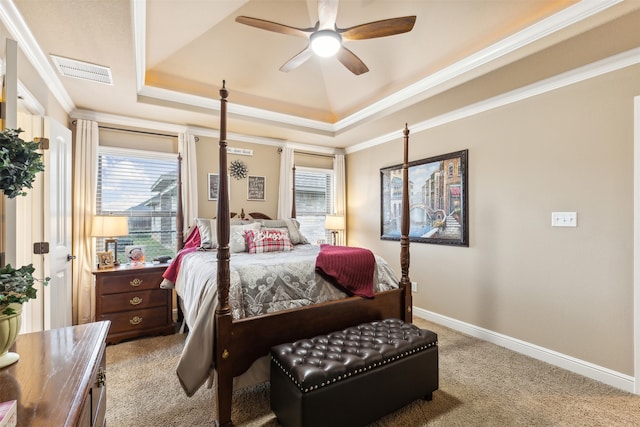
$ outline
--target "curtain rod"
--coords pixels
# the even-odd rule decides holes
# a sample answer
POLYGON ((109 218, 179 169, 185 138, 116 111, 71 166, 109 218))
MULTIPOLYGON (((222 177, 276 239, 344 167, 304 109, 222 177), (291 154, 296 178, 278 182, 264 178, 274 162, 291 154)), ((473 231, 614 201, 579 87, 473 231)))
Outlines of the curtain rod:
MULTIPOLYGON (((295 150, 294 149, 294 154, 304 155, 309 156, 313 156, 329 158, 335 158, 335 154, 328 154, 314 153, 295 150)), ((280 153, 284 150, 282 148, 278 148, 278 152, 280 153)))
MULTIPOLYGON (((120 131, 136 133, 146 134, 150 135, 168 137, 171 138, 175 138, 178 136, 176 135, 172 135, 155 132, 136 130, 129 129, 125 129, 113 127, 98 125, 99 129, 104 129, 120 131)), ((77 124, 77 120, 73 120, 72 123, 74 126, 77 124)), ((199 141, 199 137, 195 137, 196 142, 199 141)))

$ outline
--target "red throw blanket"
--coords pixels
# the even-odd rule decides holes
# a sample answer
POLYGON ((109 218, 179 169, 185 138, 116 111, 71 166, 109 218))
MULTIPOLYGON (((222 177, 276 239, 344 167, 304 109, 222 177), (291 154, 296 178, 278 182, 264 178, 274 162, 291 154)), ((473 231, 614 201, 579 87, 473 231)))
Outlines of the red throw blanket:
POLYGON ((194 226, 191 231, 184 244, 183 249, 181 249, 171 263, 167 268, 163 274, 163 278, 175 283, 177 277, 181 262, 182 256, 188 253, 196 251, 200 247, 201 240, 198 228, 194 226))
POLYGON ((316 260, 316 269, 340 288, 349 294, 369 298, 374 298, 373 281, 375 263, 375 258, 373 254, 370 250, 361 248, 340 246, 335 246, 327 244, 322 244, 316 260))

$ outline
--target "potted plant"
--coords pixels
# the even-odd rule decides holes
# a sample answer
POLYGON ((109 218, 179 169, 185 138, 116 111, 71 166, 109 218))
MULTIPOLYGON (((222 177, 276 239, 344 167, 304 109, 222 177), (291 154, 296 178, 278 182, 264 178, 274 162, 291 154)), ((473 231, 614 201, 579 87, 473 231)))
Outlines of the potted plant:
POLYGON ((20 129, 6 129, 0 133, 0 188, 7 197, 11 199, 21 195, 26 195, 24 188, 32 188, 32 184, 35 178, 36 173, 44 170, 44 164, 42 160, 42 155, 38 152, 39 148, 39 144, 35 142, 27 142, 21 139, 18 135, 24 130, 20 129))
MULTIPOLYGON (((26 265, 16 269, 9 264, 0 268, 0 367, 8 366, 19 359, 18 354, 7 352, 14 342, 20 330, 21 320, 22 304, 27 301, 36 297, 36 291, 34 284, 36 280, 33 276, 35 269, 32 264, 26 265)), ((0 190, 10 199, 26 195, 25 188, 31 188, 37 173, 44 170, 44 164, 39 149, 39 144, 35 142, 27 142, 20 138, 21 129, 7 129, 0 132, 0 190)), ((45 278, 43 282, 46 286, 50 278, 45 278)))
MULTIPOLYGON (((9 263, 5 266, 0 268, 0 319, 2 315, 11 315, 16 314, 16 305, 20 305, 28 300, 36 298, 37 289, 34 286, 37 279, 32 276, 35 270, 32 264, 23 266, 18 269, 13 268, 9 263)), ((44 285, 48 284, 49 278, 45 278, 43 282, 44 285)))

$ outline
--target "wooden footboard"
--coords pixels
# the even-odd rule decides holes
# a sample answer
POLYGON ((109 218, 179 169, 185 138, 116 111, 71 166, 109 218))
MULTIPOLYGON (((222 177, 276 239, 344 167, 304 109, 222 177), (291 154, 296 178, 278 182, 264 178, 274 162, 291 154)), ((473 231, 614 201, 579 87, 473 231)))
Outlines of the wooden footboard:
POLYGON ((404 320, 403 289, 397 289, 376 294, 375 299, 367 299, 355 296, 340 300, 327 302, 250 318, 233 321, 231 326, 233 339, 229 346, 231 355, 233 359, 233 377, 245 372, 255 360, 267 354, 272 346, 339 330, 361 323, 388 318, 396 318, 404 320))

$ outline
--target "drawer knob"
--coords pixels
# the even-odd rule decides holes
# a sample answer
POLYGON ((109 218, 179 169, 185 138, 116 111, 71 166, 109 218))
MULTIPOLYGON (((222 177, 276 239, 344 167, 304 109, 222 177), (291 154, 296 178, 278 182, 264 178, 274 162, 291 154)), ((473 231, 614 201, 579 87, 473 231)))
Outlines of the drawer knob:
POLYGON ((137 325, 141 323, 143 319, 142 318, 138 316, 134 316, 131 320, 130 318, 130 324, 135 325, 137 325))
POLYGON ((142 299, 137 296, 130 300, 130 304, 133 305, 137 305, 141 303, 142 301, 142 299))
POLYGON ((106 370, 101 367, 98 371, 96 381, 96 385, 97 387, 101 387, 105 386, 106 380, 106 370))
POLYGON ((136 278, 130 281, 130 285, 133 287, 137 287, 141 285, 143 281, 144 280, 138 279, 140 278, 136 278))

